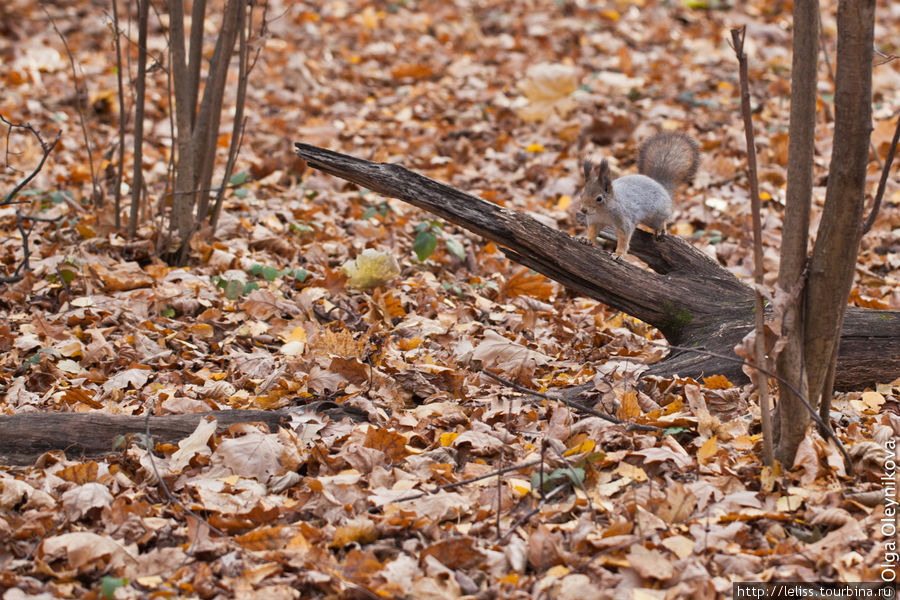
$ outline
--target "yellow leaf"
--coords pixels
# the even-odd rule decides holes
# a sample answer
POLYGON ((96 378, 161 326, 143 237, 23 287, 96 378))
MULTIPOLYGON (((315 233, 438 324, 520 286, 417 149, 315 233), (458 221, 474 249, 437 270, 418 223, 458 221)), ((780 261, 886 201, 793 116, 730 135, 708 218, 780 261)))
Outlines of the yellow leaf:
POLYGON ((611 21, 618 21, 620 18, 620 13, 612 9, 606 9, 600 11, 600 15, 604 18, 611 21))
POLYGON ((433 70, 428 64, 406 63, 400 63, 391 70, 392 79, 426 79, 431 77, 435 74, 433 70))
POLYGON ((526 268, 522 268, 509 277, 502 288, 503 293, 508 297, 523 296, 529 296, 541 300, 547 301, 552 297, 555 290, 554 284, 544 276, 531 270, 526 268))
POLYGON ((459 434, 454 432, 449 432, 441 434, 440 438, 440 442, 443 447, 447 447, 451 446, 459 434))
POLYGON ((304 328, 299 326, 292 330, 289 336, 287 341, 306 342, 307 338, 306 332, 304 328))
POLYGON ((354 260, 346 262, 341 268, 344 274, 348 279, 348 285, 360 289, 370 289, 384 284, 395 278, 400 272, 399 265, 394 257, 389 254, 371 249, 366 249, 354 260))
POLYGON ((361 17, 362 23, 367 29, 374 30, 378 27, 379 21, 379 15, 375 8, 371 6, 367 6, 361 13, 361 17))
POLYGON ((389 429, 370 427, 367 432, 363 445, 368 448, 379 450, 383 452, 392 460, 397 461, 403 458, 409 454, 407 450, 406 437, 399 433, 389 429))
POLYGON ((596 443, 592 440, 588 439, 567 450, 564 454, 564 456, 569 456, 586 452, 590 452, 596 447, 596 443))
POLYGON ((709 439, 702 445, 697 454, 697 458, 701 464, 705 464, 710 459, 716 455, 718 451, 717 440, 717 436, 714 436, 709 439))
POLYGON ((555 565, 546 571, 545 576, 550 577, 561 578, 569 574, 570 570, 569 568, 562 565, 555 565))
POLYGON ((526 149, 526 151, 532 153, 536 153, 544 151, 544 147, 542 145, 535 143, 531 143, 526 149))
POLYGON ((623 394, 620 407, 619 408, 616 415, 619 419, 626 420, 630 420, 640 416, 642 412, 637 400, 637 393, 633 390, 629 390, 623 394))
POLYGON ((416 337, 409 339, 401 339, 397 341, 397 345, 400 350, 407 351, 413 350, 419 347, 424 341, 421 337, 416 337))
POLYGON ((558 200, 556 206, 556 210, 564 211, 568 210, 571 205, 572 201, 571 197, 567 195, 562 195, 558 200))
POLYGON ((714 375, 712 376, 703 378, 704 387, 708 389, 727 389, 733 387, 733 385, 725 376, 719 375, 714 375))
POLYGON ((525 496, 531 493, 531 485, 528 481, 520 479, 510 478, 508 482, 513 491, 517 494, 521 496, 525 496))
POLYGON ((629 480, 641 483, 647 481, 648 477, 645 471, 641 468, 630 464, 631 463, 621 462, 614 471, 622 477, 629 480))
POLYGON ((195 323, 190 326, 191 332, 198 337, 204 339, 211 339, 214 335, 214 330, 211 324, 205 323, 195 323))
POLYGON ((374 523, 367 518, 363 517, 349 522, 345 525, 337 527, 330 547, 335 548, 342 548, 352 543, 356 543, 365 544, 373 542, 378 539, 378 533, 374 523))

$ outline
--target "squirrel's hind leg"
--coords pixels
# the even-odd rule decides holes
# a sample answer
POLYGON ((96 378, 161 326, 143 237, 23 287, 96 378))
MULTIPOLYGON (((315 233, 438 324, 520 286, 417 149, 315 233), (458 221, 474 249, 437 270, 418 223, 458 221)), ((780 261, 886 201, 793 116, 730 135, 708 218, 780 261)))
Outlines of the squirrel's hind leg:
POLYGON ((626 231, 617 230, 617 245, 615 253, 617 257, 621 257, 627 255, 630 244, 631 232, 624 232, 626 231))

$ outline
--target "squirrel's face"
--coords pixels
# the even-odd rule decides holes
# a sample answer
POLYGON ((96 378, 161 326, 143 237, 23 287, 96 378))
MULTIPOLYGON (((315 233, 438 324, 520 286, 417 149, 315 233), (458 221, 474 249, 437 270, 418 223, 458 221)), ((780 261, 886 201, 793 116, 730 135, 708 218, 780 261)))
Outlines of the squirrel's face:
POLYGON ((612 185, 610 171, 607 160, 603 159, 598 166, 587 159, 584 163, 585 184, 581 196, 581 203, 576 220, 582 223, 585 216, 593 214, 602 207, 608 205, 612 197, 612 185))

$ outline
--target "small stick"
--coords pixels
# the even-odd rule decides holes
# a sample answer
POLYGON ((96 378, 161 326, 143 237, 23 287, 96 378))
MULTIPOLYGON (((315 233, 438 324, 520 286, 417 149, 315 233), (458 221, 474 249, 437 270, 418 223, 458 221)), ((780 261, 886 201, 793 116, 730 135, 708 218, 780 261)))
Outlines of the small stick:
MULTIPOLYGON (((754 239, 755 292, 754 296, 755 328, 756 332, 755 345, 755 359, 758 365, 766 365, 765 348, 765 326, 764 303, 760 289, 764 284, 761 222, 755 142, 750 103, 747 57, 743 50, 743 44, 747 26, 731 29, 733 45, 739 64, 741 95, 741 110, 743 117, 746 139, 754 239)), ((763 459, 765 464, 770 467, 774 466, 773 438, 771 408, 768 392, 768 381, 763 371, 757 370, 756 383, 760 401, 761 422, 763 433, 763 459)))
MULTIPOLYGON (((886 184, 895 155, 896 149, 900 140, 900 115, 898 115, 898 119, 891 145, 884 163, 881 176, 871 211, 869 215, 862 225, 862 230, 861 234, 864 235, 870 231, 875 221, 879 211, 885 191, 886 184)), ((878 153, 875 153, 876 158, 878 153)))
POLYGON ((626 424, 626 430, 633 430, 651 432, 661 432, 664 430, 658 427, 633 423, 629 423, 610 415, 595 410, 578 402, 572 401, 560 396, 546 394, 529 389, 516 383, 503 378, 485 369, 481 369, 480 371, 499 382, 522 393, 533 395, 546 400, 562 402, 571 408, 584 412, 591 415, 616 424, 626 424))

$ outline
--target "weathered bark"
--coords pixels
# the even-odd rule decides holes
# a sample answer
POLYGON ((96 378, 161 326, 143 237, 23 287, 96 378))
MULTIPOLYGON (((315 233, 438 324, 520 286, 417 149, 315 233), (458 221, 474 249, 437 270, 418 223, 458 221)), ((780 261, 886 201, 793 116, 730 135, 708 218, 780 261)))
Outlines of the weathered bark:
MULTIPOLYGON (((648 370, 648 374, 697 377, 721 373, 736 383, 746 381, 732 349, 752 327, 753 290, 691 245, 671 234, 655 241, 651 234, 636 230, 630 252, 643 260, 651 269, 642 268, 614 258, 611 254, 579 241, 564 232, 545 226, 529 216, 499 206, 408 170, 399 165, 372 162, 298 142, 295 152, 313 167, 382 194, 408 202, 497 243, 510 258, 541 273, 574 290, 642 320, 657 328, 672 345, 699 349, 730 357, 730 361, 706 354, 676 350, 648 370)), ((836 382, 838 389, 856 389, 880 382, 891 381, 900 376, 900 312, 850 309, 846 319, 836 382)))
POLYGON ((31 465, 43 454, 50 451, 64 451, 69 458, 105 456, 123 451, 134 440, 144 440, 148 428, 154 443, 174 443, 190 435, 203 417, 216 419, 219 432, 238 423, 262 423, 274 432, 281 426, 290 427, 293 415, 302 414, 323 415, 336 422, 348 418, 357 421, 367 420, 365 412, 355 407, 324 400, 318 400, 305 405, 269 411, 255 410, 223 410, 192 414, 151 416, 137 415, 116 415, 99 412, 79 413, 27 413, 12 415, 0 415, 0 465, 31 465))
MULTIPOLYGON (((0 415, 0 465, 20 465, 31 464, 39 455, 52 450, 62 450, 72 457, 78 456, 95 457, 114 453, 120 436, 140 437, 146 434, 148 422, 146 416, 118 415, 93 413, 26 413, 14 415, 0 415)), ((192 433, 201 419, 208 416, 216 419, 219 428, 224 429, 236 423, 260 422, 266 424, 273 431, 290 419, 289 413, 285 411, 222 410, 198 414, 150 416, 149 421, 149 430, 155 442, 174 442, 184 438, 192 433)))
MULTIPOLYGON (((787 172, 787 184, 778 285, 790 294, 800 283, 803 271, 807 263, 814 166, 817 87, 819 6, 818 0, 796 0, 793 9, 793 32, 790 125, 787 172)), ((808 396, 803 347, 803 320, 802 309, 804 294, 795 294, 797 300, 786 308, 782 326, 786 345, 777 360, 777 372, 791 386, 779 383, 780 400, 777 410, 776 428, 777 442, 776 457, 783 462, 793 462, 792 452, 804 435, 811 417, 802 402, 792 391, 791 387, 808 396)))
POLYGON ((871 114, 875 0, 841 0, 838 7, 838 45, 835 86, 835 117, 834 140, 825 203, 810 264, 805 316, 805 358, 811 403, 827 421, 831 403, 834 360, 839 351, 843 319, 853 282, 862 225, 870 135, 872 129, 871 114))

